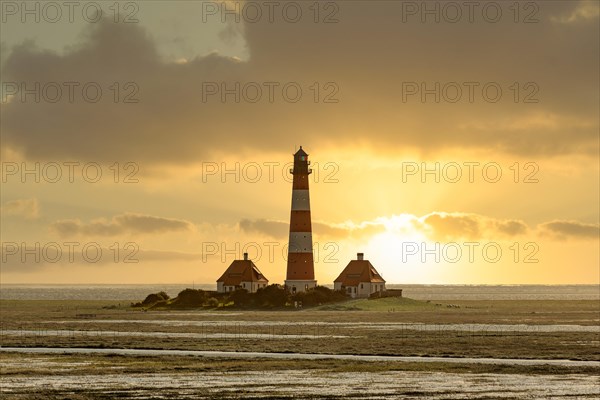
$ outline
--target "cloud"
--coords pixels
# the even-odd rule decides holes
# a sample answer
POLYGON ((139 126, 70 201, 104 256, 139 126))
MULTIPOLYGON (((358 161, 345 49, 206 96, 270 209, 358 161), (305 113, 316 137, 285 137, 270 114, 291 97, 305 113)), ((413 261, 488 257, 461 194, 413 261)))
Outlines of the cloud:
MULTIPOLYGON (((434 212, 421 217, 404 213, 400 219, 396 216, 386 217, 380 217, 370 221, 355 222, 349 221, 342 223, 313 222, 313 235, 335 240, 354 239, 368 239, 387 230, 391 230, 401 235, 409 235, 417 231, 436 240, 448 240, 460 238, 473 240, 485 238, 505 238, 525 234, 529 229, 523 221, 509 219, 503 220, 474 214, 434 212)), ((267 220, 263 219, 251 220, 246 219, 241 221, 239 225, 243 232, 262 234, 278 239, 287 239, 289 228, 289 222, 267 220)))
POLYGON ((386 231, 386 226, 380 221, 376 220, 374 221, 366 221, 356 224, 350 221, 340 224, 326 224, 326 230, 332 238, 337 239, 351 238, 352 239, 362 239, 371 237, 382 232, 386 231))
POLYGON ((467 239, 471 240, 504 238, 524 234, 528 231, 528 227, 523 221, 515 220, 506 220, 489 217, 476 214, 464 213, 454 213, 434 212, 418 219, 419 223, 416 224, 421 230, 437 240, 467 239))
POLYGON ((140 257, 140 261, 174 261, 178 260, 185 261, 197 261, 202 259, 202 253, 190 253, 174 251, 145 250, 139 250, 140 257))
POLYGON ((3 242, 0 248, 0 258, 2 262, 2 273, 21 273, 33 272, 46 268, 59 266, 64 267, 70 265, 81 267, 108 266, 118 264, 134 268, 144 263, 162 262, 169 261, 193 262, 202 260, 202 253, 188 253, 176 251, 148 250, 140 249, 137 243, 131 242, 124 244, 117 253, 114 248, 103 247, 95 242, 69 242, 69 244, 52 242, 44 243, 38 243, 34 246, 13 242, 3 242))
POLYGON ((578 143, 571 144, 571 150, 586 154, 590 154, 591 147, 589 145, 592 139, 592 130, 598 126, 595 115, 584 116, 566 115, 556 112, 543 112, 539 111, 509 116, 489 116, 482 120, 474 117, 459 125, 464 134, 471 132, 477 132, 483 139, 490 135, 500 135, 507 140, 499 143, 501 151, 525 156, 529 154, 558 154, 564 151, 565 144, 563 140, 566 131, 581 139, 578 143), (534 142, 530 139, 534 137, 538 137, 534 142))
POLYGON ((474 238, 480 237, 480 229, 479 218, 474 215, 446 214, 439 213, 434 213, 422 218, 425 225, 432 229, 435 237, 444 238, 455 238, 459 237, 474 238))
POLYGON ((498 231, 503 233, 509 236, 514 236, 527 233, 529 228, 524 222, 515 220, 505 220, 503 221, 494 221, 495 226, 498 231))
MULTIPOLYGON (((568 238, 579 239, 591 239, 599 237, 600 229, 598 224, 588 224, 576 221, 562 221, 558 220, 540 224, 536 228, 532 228, 523 221, 516 219, 501 219, 488 216, 470 213, 461 213, 433 212, 419 217, 411 214, 403 214, 399 216, 379 217, 372 220, 358 223, 348 221, 343 223, 313 222, 313 234, 326 239, 337 240, 353 239, 368 240, 374 236, 386 231, 392 231, 401 236, 411 236, 416 233, 423 235, 431 240, 440 241, 467 240, 505 240, 528 234, 564 239, 568 238)), ((239 222, 240 229, 245 233, 269 236, 279 240, 288 240, 289 222, 260 219, 253 220, 245 219, 239 222)))
POLYGON ((538 227, 542 235, 554 237, 562 240, 569 239, 600 239, 600 225, 596 224, 592 224, 575 221, 556 220, 538 225, 538 227))
POLYGON ((155 234, 160 234, 174 232, 185 232, 194 230, 194 225, 190 222, 183 220, 159 217, 147 215, 128 213, 114 216, 111 220, 102 219, 94 220, 88 223, 84 223, 79 220, 60 220, 52 223, 50 227, 52 231, 63 237, 80 235, 91 236, 115 236, 126 233, 155 234))
POLYGON ((260 234, 274 238, 279 239, 285 238, 289 230, 289 224, 281 221, 276 221, 264 219, 256 219, 254 220, 244 219, 239 222, 239 226, 242 231, 248 233, 255 233, 260 234))
POLYGON ((84 41, 60 54, 35 48, 31 43, 12 48, 3 67, 3 81, 16 83, 79 82, 77 101, 52 103, 14 100, 3 105, 3 144, 31 159, 69 159, 108 162, 123 160, 160 165, 193 163, 215 153, 255 150, 274 151, 292 148, 299 137, 306 146, 352 146, 358 141, 380 153, 393 154, 411 147, 427 153, 452 148, 492 149, 500 153, 545 156, 561 154, 597 154, 599 41, 595 24, 551 24, 546 18, 566 15, 595 16, 588 3, 542 2, 539 24, 515 24, 510 16, 495 25, 484 21, 479 12, 476 23, 421 23, 419 15, 402 24, 403 2, 340 2, 339 23, 315 24, 311 17, 294 24, 279 20, 244 24, 235 32, 242 32, 251 58, 245 62, 215 53, 191 58, 184 63, 166 61, 158 54, 156 44, 141 26, 134 24, 114 24, 109 20, 89 25, 84 41), (468 90, 463 86, 463 99, 456 103, 421 99, 419 95, 403 101, 403 84, 415 82, 429 88, 449 82, 478 82, 475 102, 466 101, 468 90), (277 82, 274 102, 269 101, 267 86, 262 86, 262 98, 255 103, 246 100, 244 85, 252 83, 277 82), (95 82, 103 89, 103 96, 97 104, 83 101, 80 94, 84 83, 95 82), (203 97, 206 82, 230 90, 240 84, 241 101, 236 101, 235 95, 203 97), (481 89, 490 82, 500 85, 504 94, 498 103, 486 102, 481 89), (304 93, 297 103, 286 102, 282 94, 286 83, 297 83, 304 93), (538 103, 523 103, 524 96, 531 94, 533 87, 538 103), (115 81, 121 85, 117 103, 113 98, 115 81), (315 103, 313 83, 317 82, 321 90, 315 103), (337 103, 324 103, 324 96, 333 94, 337 103), (122 102, 127 94, 140 101, 133 103, 122 102), (515 81, 521 91, 515 103, 515 81))
MULTIPOLYGON (((312 230, 314 235, 337 240, 342 239, 368 237, 381 232, 386 229, 381 223, 373 222, 364 222, 360 224, 355 224, 351 222, 340 224, 334 224, 323 222, 312 222, 312 230)), ((240 221, 239 225, 241 230, 247 233, 256 233, 272 237, 276 239, 287 239, 289 231, 289 222, 277 221, 262 219, 253 220, 245 219, 240 221)))
POLYGON ((39 204, 37 199, 34 198, 30 199, 19 199, 6 202, 2 205, 0 209, 0 213, 4 216, 18 216, 22 217, 26 219, 35 219, 39 217, 39 204))
POLYGON ((555 16, 551 18, 552 21, 566 24, 571 23, 575 23, 577 22, 598 19, 600 15, 600 6, 597 1, 593 0, 581 0, 572 11, 569 13, 564 14, 558 17, 555 16))

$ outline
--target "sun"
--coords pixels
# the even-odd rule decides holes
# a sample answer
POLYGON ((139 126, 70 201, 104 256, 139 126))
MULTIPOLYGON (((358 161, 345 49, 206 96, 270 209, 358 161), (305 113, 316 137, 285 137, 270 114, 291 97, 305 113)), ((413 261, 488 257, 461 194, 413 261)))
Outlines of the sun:
POLYGON ((402 214, 397 216, 379 218, 378 222, 385 226, 385 231, 373 236, 367 245, 368 258, 389 283, 425 282, 430 281, 437 265, 424 264, 413 257, 407 258, 405 253, 406 247, 412 245, 421 246, 430 241, 418 228, 417 221, 414 216, 402 214))

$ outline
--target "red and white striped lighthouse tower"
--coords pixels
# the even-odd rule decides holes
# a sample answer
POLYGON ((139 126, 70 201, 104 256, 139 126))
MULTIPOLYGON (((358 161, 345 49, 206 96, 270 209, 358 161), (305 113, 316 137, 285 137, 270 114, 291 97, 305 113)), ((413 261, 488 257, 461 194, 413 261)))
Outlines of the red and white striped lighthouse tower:
POLYGON ((312 237, 308 175, 313 171, 309 167, 308 155, 301 147, 294 155, 294 167, 290 171, 293 176, 293 185, 290 224, 289 246, 288 250, 287 273, 285 284, 286 288, 293 293, 307 290, 316 286, 317 282, 314 275, 314 267, 312 237))

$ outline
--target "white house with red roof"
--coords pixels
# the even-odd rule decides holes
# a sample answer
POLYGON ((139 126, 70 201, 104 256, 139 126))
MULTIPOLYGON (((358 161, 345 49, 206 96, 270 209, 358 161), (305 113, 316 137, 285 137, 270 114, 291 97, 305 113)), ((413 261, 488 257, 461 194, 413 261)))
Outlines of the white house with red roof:
POLYGON ((386 281, 382 277, 368 260, 364 260, 364 253, 357 253, 357 260, 351 260, 342 272, 334 282, 334 289, 344 291, 353 298, 360 297, 369 297, 375 293, 386 291, 385 285, 386 281))
POLYGON ((244 260, 234 260, 228 268, 217 281, 217 292, 221 293, 232 292, 238 289, 244 289, 251 293, 256 292, 259 288, 266 287, 269 281, 260 271, 254 263, 248 259, 248 253, 244 253, 244 260))

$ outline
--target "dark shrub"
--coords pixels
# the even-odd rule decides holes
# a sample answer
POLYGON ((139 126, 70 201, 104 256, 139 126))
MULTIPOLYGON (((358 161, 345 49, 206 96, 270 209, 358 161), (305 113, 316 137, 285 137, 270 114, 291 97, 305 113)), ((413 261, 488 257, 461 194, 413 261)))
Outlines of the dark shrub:
POLYGON ((215 297, 210 297, 206 302, 206 306, 215 308, 219 306, 219 302, 218 299, 214 298, 215 297))
POLYGON ((247 289, 237 289, 229 295, 229 299, 233 302, 236 307, 249 307, 253 304, 252 299, 253 301, 252 295, 248 293, 247 289))
POLYGON ((203 290, 199 289, 191 289, 187 288, 179 293, 177 297, 173 300, 172 304, 179 307, 198 307, 202 306, 207 299, 207 295, 203 290))
POLYGON ((167 307, 168 305, 168 300, 162 300, 160 301, 159 301, 150 306, 149 309, 152 309, 162 307, 167 307))
POLYGON ((258 289, 254 295, 255 299, 255 304, 260 307, 284 307, 289 300, 289 294, 281 285, 273 284, 266 287, 258 289))
POLYGON ((166 292, 162 291, 156 294, 163 298, 163 300, 169 300, 170 298, 170 297, 166 292))
POLYGON ((303 306, 314 306, 329 303, 342 301, 348 299, 347 295, 343 292, 339 291, 335 291, 323 286, 316 286, 316 287, 306 292, 300 292, 296 294, 292 297, 292 301, 296 301, 301 302, 303 306))
POLYGON ((165 301, 169 299, 169 296, 163 291, 161 291, 161 292, 148 295, 142 303, 137 303, 141 306, 150 306, 156 303, 161 301, 165 301))

